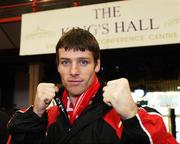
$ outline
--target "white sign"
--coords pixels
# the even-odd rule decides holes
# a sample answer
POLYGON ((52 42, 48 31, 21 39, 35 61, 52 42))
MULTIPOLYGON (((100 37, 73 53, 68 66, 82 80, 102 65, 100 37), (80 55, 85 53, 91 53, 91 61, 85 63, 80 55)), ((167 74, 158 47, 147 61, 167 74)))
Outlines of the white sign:
POLYGON ((99 43, 101 49, 121 48, 143 46, 153 45, 166 44, 180 43, 180 0, 152 0, 148 1, 142 0, 136 0, 132 1, 122 1, 106 3, 84 6, 61 9, 40 12, 25 14, 22 17, 22 22, 20 51, 20 55, 29 55, 44 54, 55 53, 55 47, 57 42, 62 34, 73 27, 78 27, 89 30, 97 39, 99 43))

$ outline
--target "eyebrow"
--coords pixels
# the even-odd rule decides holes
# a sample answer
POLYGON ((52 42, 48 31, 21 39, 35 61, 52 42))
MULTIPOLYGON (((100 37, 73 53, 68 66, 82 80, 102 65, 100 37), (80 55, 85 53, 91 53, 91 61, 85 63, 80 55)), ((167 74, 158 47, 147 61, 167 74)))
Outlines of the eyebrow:
MULTIPOLYGON (((90 57, 76 57, 78 58, 74 58, 77 59, 90 59, 90 57)), ((62 57, 61 56, 60 60, 67 60, 72 58, 62 57)))

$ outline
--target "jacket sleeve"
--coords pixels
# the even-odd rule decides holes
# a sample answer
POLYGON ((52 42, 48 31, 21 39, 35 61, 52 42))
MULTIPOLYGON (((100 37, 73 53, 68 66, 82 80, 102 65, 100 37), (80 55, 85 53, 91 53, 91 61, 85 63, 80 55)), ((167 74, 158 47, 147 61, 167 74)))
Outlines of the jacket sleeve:
POLYGON ((145 144, 178 144, 175 139, 171 134, 167 132, 165 125, 161 116, 158 112, 151 108, 147 107, 143 108, 139 108, 139 111, 136 115, 136 116, 130 119, 126 120, 122 120, 123 128, 122 139, 125 144, 128 143, 128 144, 134 142, 132 143, 145 144))
POLYGON ((13 115, 8 124, 8 128, 10 133, 10 136, 11 140, 9 140, 9 143, 17 144, 22 143, 37 143, 39 144, 44 143, 45 139, 45 135, 47 122, 47 114, 44 114, 41 118, 39 117, 33 112, 32 107, 31 107, 25 111, 18 111, 13 115))

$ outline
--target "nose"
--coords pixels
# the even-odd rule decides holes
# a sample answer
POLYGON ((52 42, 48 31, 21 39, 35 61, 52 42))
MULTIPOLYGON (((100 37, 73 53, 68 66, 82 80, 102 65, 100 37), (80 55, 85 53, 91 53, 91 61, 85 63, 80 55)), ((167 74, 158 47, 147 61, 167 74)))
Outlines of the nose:
POLYGON ((75 76, 79 74, 79 69, 78 64, 74 62, 75 63, 72 63, 70 71, 70 74, 73 76, 75 76))

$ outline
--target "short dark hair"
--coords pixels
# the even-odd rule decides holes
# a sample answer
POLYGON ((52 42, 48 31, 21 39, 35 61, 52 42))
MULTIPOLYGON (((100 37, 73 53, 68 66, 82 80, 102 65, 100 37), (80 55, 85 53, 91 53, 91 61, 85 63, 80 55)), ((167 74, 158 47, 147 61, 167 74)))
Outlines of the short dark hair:
POLYGON ((64 48, 65 50, 69 50, 73 49, 75 51, 79 51, 77 50, 83 51, 88 50, 92 52, 94 59, 95 63, 97 63, 97 60, 100 59, 100 50, 99 45, 96 39, 89 31, 79 28, 72 28, 72 29, 62 35, 62 36, 59 40, 56 46, 56 54, 57 64, 59 64, 59 56, 58 51, 60 48, 64 48))

